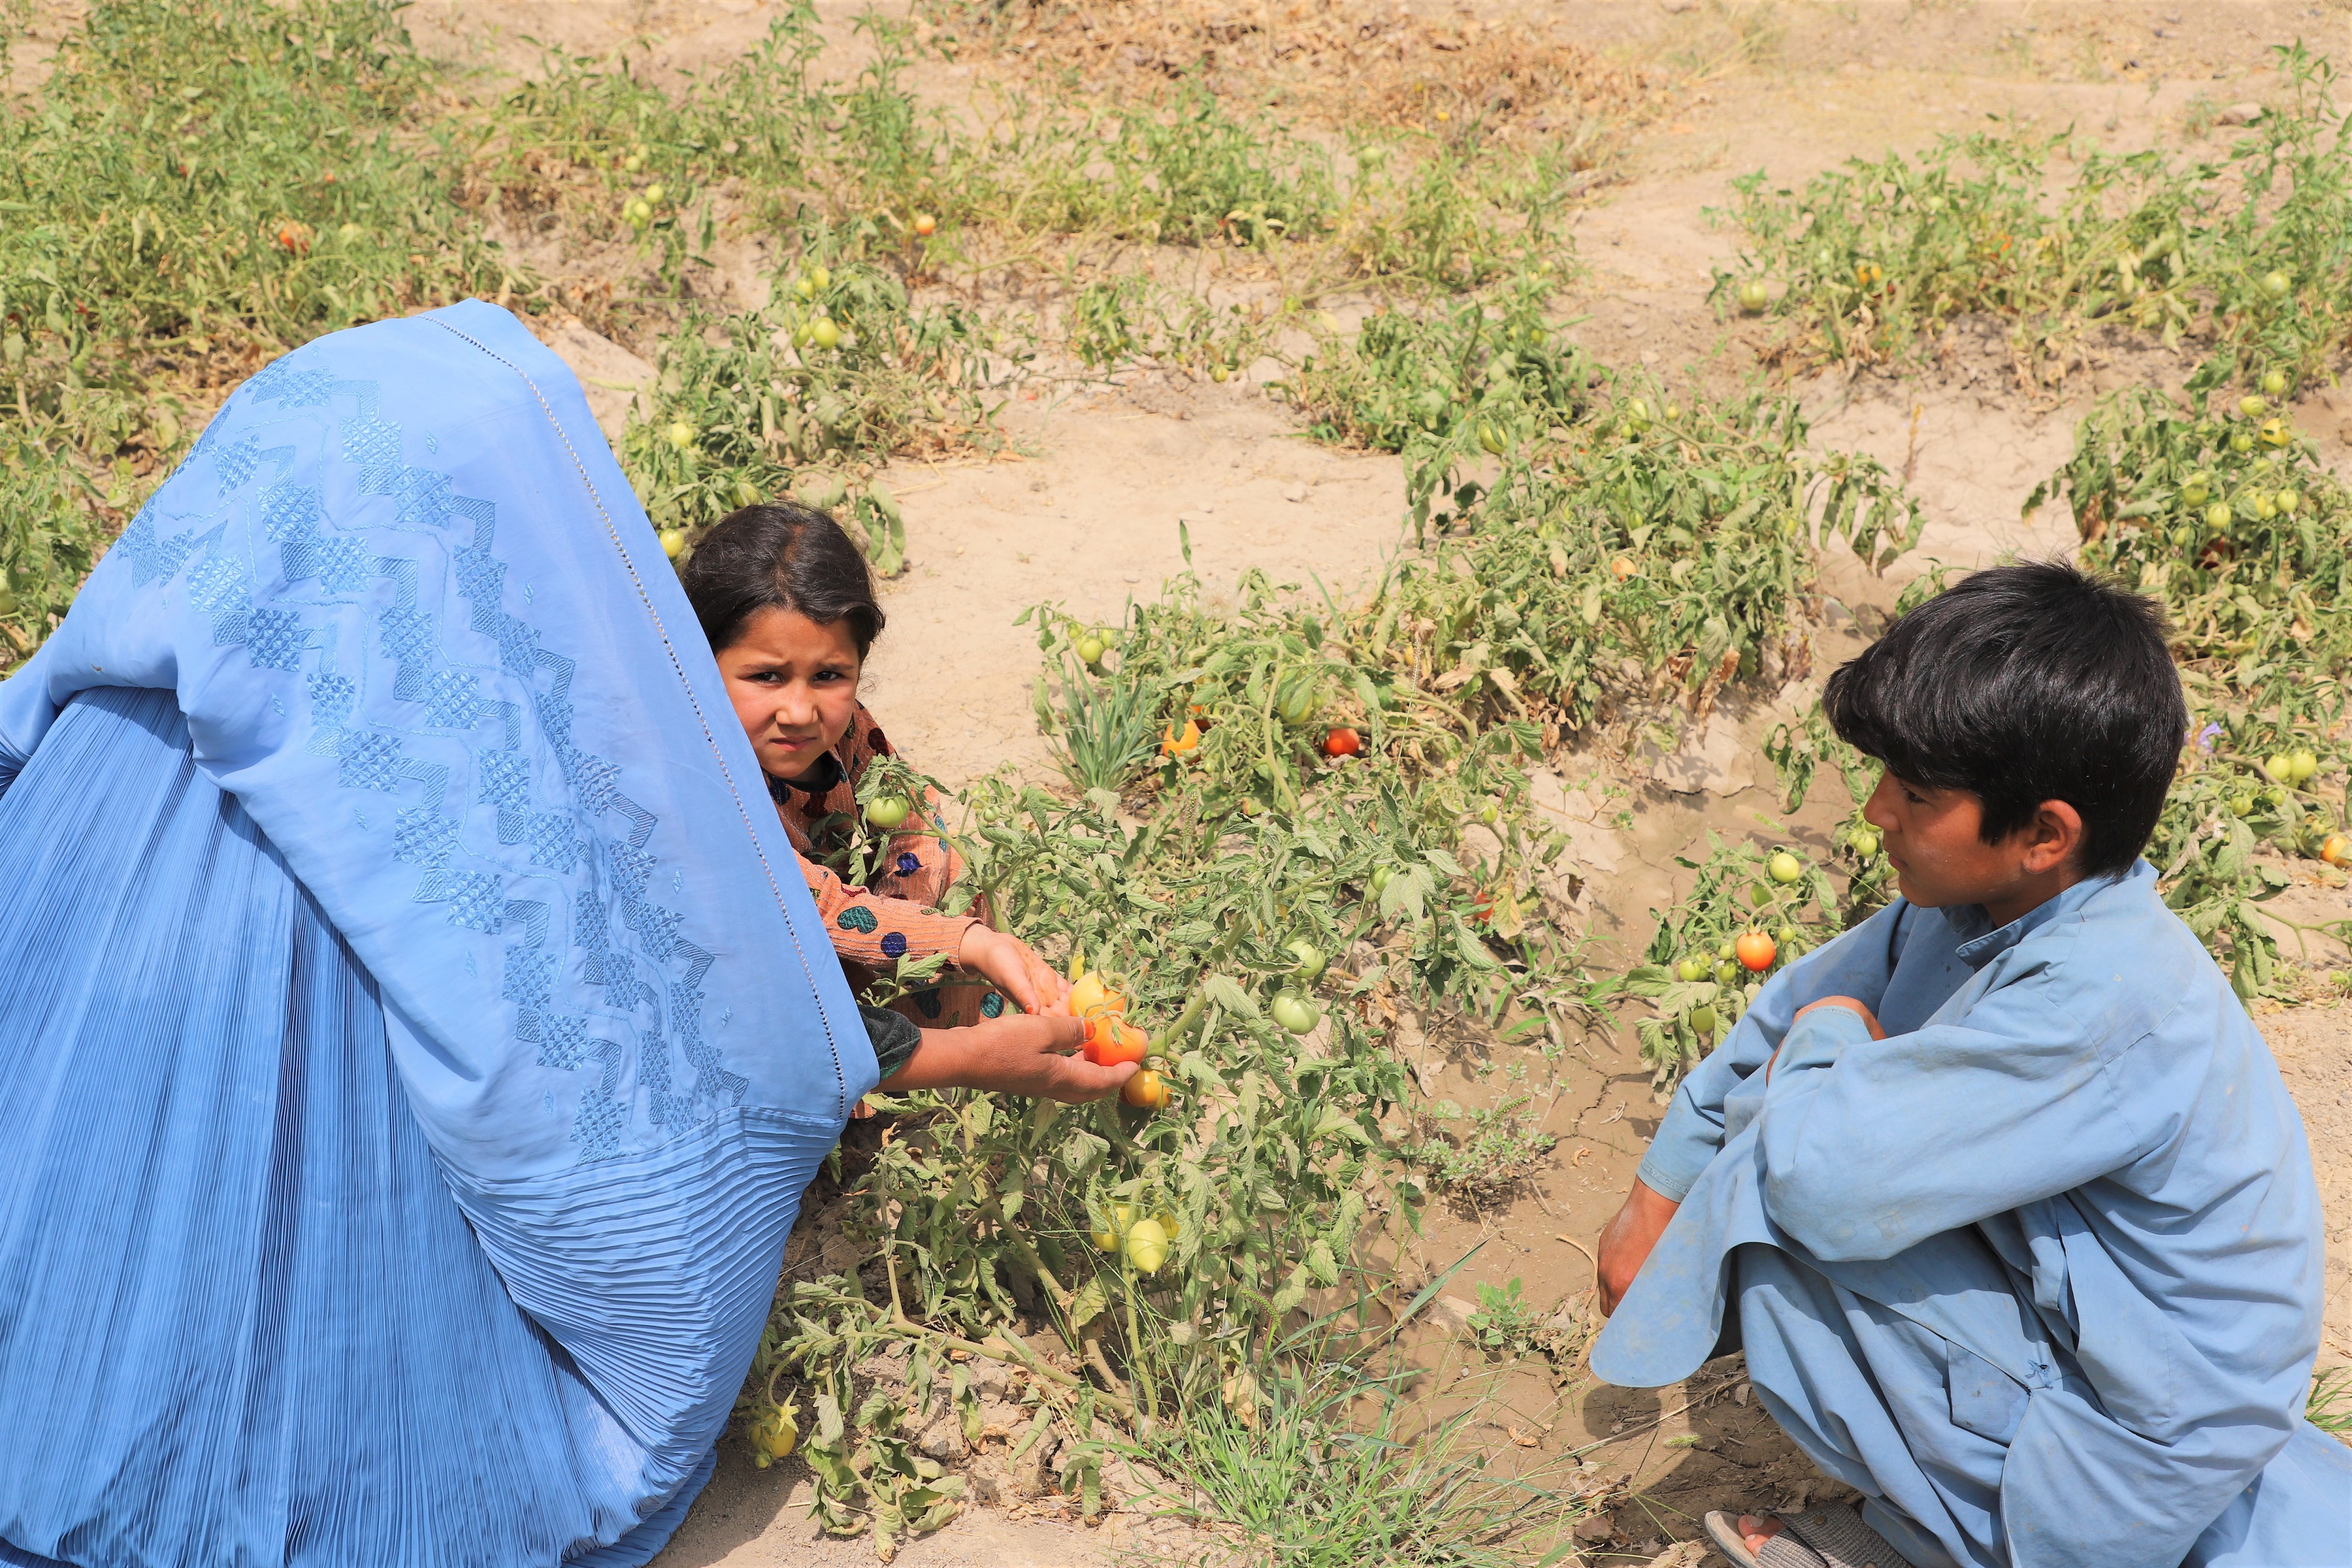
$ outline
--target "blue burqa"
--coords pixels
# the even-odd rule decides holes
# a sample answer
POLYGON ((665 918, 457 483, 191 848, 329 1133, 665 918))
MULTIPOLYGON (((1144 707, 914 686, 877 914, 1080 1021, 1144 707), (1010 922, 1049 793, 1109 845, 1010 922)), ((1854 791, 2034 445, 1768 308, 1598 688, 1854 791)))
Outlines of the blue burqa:
POLYGON ((767 1311, 801 1193, 874 1073, 873 1055, 694 616, 568 372, 503 310, 471 303, 335 334, 287 355, 243 387, 96 571, 64 624, 0 696, 0 1562, 83 1565, 623 1565, 652 1556, 700 1487, 767 1311))

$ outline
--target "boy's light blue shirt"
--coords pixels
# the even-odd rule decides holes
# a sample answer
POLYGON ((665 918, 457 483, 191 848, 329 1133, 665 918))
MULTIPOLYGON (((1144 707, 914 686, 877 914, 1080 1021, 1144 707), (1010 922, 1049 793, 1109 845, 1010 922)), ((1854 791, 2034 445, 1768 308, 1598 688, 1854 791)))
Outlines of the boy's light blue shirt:
POLYGON ((1931 911, 1899 901, 1771 980, 1729 1037, 1681 1085, 1640 1177, 1682 1206, 1595 1348, 1594 1370, 1612 1383, 1650 1387, 1686 1377, 1718 1343, 1731 1249, 1763 1242, 1809 1260, 1832 1280, 1982 1356, 2030 1394, 2000 1480, 2000 1511, 2014 1564, 2177 1563, 2297 1427, 2320 1327, 2324 1246, 2305 1129, 2263 1042, 2212 960, 2158 896, 2155 872, 2143 861, 2122 878, 2084 882, 1996 931, 1979 907, 1931 911), (1959 1252, 1990 1246, 2006 1266, 2015 1295, 1960 1288, 1959 1252), (1880 1042, 1846 1009, 1794 1017, 1810 1002, 1843 994, 1871 1005, 1888 1035, 1880 1042))

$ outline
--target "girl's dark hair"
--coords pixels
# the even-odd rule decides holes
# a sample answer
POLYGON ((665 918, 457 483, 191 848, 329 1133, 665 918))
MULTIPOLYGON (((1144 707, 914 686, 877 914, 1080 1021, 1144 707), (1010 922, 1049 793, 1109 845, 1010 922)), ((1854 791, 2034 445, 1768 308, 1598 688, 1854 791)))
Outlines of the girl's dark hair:
POLYGON ((740 637, 746 621, 763 607, 800 614, 822 625, 847 622, 862 659, 887 624, 865 557, 839 525, 825 512, 791 501, 751 505, 730 514, 706 533, 678 571, 681 581, 713 653, 723 652, 740 637))
POLYGON ((2118 875, 2128 869, 2153 833, 2185 741, 2187 711, 2158 606, 2141 595, 2061 563, 2045 562, 1981 570, 1904 616, 1875 643, 1831 676, 1822 701, 1836 733, 1909 784, 1969 790, 1981 802, 1981 837, 1992 844, 2029 824, 2043 800, 2063 800, 2081 815, 2084 831, 2076 863, 2085 876, 2118 875))

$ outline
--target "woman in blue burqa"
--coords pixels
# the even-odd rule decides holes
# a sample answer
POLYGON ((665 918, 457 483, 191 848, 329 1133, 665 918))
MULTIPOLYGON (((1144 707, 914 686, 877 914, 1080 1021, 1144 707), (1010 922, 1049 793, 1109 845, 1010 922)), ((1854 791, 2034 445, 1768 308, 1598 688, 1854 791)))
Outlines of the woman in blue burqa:
POLYGON ((331 335, 278 360, 238 392, 91 577, 64 625, 0 693, 0 1563, 635 1565, 661 1548, 702 1483, 764 1320, 801 1193, 877 1073, 876 1057, 693 614, 569 374, 506 312, 478 303, 331 335))

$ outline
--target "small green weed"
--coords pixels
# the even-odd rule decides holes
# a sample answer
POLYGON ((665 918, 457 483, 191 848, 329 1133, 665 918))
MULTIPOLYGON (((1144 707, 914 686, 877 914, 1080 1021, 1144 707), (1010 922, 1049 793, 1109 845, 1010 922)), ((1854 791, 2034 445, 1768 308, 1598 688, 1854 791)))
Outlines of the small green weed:
POLYGON ((1500 1105, 1465 1112, 1449 1101, 1440 1101, 1428 1119, 1441 1126, 1459 1121, 1466 1124, 1460 1135, 1427 1135, 1408 1152, 1407 1158, 1423 1173, 1432 1191, 1470 1204, 1497 1200, 1536 1172, 1559 1141, 1538 1127, 1523 1096, 1500 1105))
POLYGON ((2306 1400, 2305 1418, 2323 1429, 2352 1441, 2347 1435, 2352 1433, 2352 1366, 2340 1365, 2316 1371, 2306 1400))
POLYGON ((1251 1388, 1247 1416, 1225 1404, 1197 1408, 1133 1450, 1176 1483, 1165 1504, 1172 1516, 1242 1533, 1234 1563, 1277 1562, 1305 1568, 1355 1568, 1366 1563, 1452 1568, 1503 1568, 1528 1561, 1516 1544, 1538 1531, 1556 1531, 1573 1519, 1575 1506, 1531 1483, 1489 1475, 1469 1436, 1469 1413, 1426 1431, 1410 1432, 1402 1384, 1366 1383, 1353 1367, 1277 1372, 1251 1388), (1360 1409, 1367 1399, 1377 1401, 1377 1412, 1367 1420, 1360 1409))
POLYGON ((1165 701, 1160 690, 1119 673, 1092 674, 1073 657, 1065 659, 1059 682, 1059 702, 1051 698, 1045 677, 1038 678, 1034 706, 1065 776, 1077 790, 1119 792, 1151 763, 1160 741, 1165 701))

